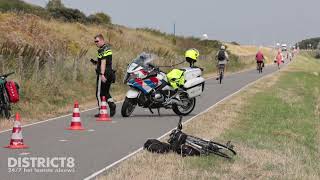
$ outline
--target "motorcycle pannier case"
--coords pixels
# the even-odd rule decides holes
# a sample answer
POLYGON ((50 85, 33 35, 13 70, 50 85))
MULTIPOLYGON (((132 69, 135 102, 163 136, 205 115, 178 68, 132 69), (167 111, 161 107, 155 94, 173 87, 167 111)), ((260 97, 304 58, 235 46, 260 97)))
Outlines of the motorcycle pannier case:
POLYGON ((194 98, 192 97, 200 96, 204 89, 204 87, 205 79, 201 77, 197 77, 187 81, 186 82, 184 85, 184 89, 187 91, 189 98, 194 98))
POLYGON ((188 67, 190 68, 184 68, 184 77, 186 81, 199 77, 202 75, 202 71, 198 68, 192 68, 188 67))
POLYGON ((7 93, 9 97, 9 101, 12 103, 17 103, 19 100, 19 95, 18 88, 15 82, 13 81, 8 81, 5 86, 6 88, 7 93))

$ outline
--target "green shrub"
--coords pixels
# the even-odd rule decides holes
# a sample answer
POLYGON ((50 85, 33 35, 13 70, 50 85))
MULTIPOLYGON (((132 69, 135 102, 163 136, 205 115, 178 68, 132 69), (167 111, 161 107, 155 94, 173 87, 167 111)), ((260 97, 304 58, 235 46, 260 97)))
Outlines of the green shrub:
POLYGON ((37 15, 41 17, 48 17, 48 12, 43 8, 39 6, 31 5, 20 0, 1 0, 0 3, 0 11, 2 12, 15 11, 20 12, 31 13, 37 15))
POLYGON ((98 13, 91 15, 87 17, 84 13, 77 9, 67 8, 65 7, 61 1, 62 0, 49 0, 46 6, 46 8, 42 8, 42 7, 29 4, 21 0, 0 0, 0 11, 3 12, 11 11, 16 12, 20 12, 33 14, 43 18, 53 18, 61 20, 67 22, 93 23, 98 24, 110 24, 111 22, 111 17, 108 15, 104 13, 98 13))
POLYGON ((66 22, 80 22, 84 23, 86 22, 86 18, 85 14, 81 12, 81 11, 77 9, 65 8, 57 8, 55 9, 48 9, 50 13, 50 17, 51 15, 53 18, 62 20, 66 22))
POLYGON ((302 49, 310 49, 309 45, 311 44, 312 48, 315 49, 320 41, 320 37, 316 37, 318 38, 312 38, 304 40, 302 40, 302 41, 297 44, 299 44, 299 48, 302 49))
POLYGON ((61 1, 62 0, 49 0, 46 6, 46 9, 60 9, 65 8, 61 1))
POLYGON ((232 41, 231 44, 235 45, 239 45, 237 46, 241 45, 237 42, 235 41, 232 41))
POLYGON ((102 12, 98 13, 97 13, 89 16, 87 19, 88 22, 98 24, 111 24, 111 17, 108 15, 104 13, 100 13, 102 12))
POLYGON ((170 36, 170 35, 164 32, 160 32, 162 31, 156 29, 150 28, 144 27, 146 28, 136 28, 137 31, 141 31, 148 32, 154 35, 163 37, 166 36, 170 36))
POLYGON ((201 43, 199 44, 206 46, 216 49, 219 49, 222 44, 222 43, 216 40, 203 40, 199 42, 201 43))

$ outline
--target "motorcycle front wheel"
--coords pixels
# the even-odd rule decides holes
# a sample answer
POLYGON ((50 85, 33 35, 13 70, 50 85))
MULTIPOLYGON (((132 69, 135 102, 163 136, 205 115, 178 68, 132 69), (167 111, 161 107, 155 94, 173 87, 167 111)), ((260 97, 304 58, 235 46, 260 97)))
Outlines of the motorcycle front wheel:
POLYGON ((191 113, 194 109, 196 104, 196 99, 194 98, 190 98, 192 99, 182 99, 182 103, 185 105, 180 106, 176 104, 173 105, 172 108, 175 114, 185 116, 191 113))
POLYGON ((136 106, 136 101, 135 103, 134 99, 128 98, 126 97, 124 101, 121 109, 121 113, 123 117, 127 117, 131 116, 131 115, 134 110, 136 106))

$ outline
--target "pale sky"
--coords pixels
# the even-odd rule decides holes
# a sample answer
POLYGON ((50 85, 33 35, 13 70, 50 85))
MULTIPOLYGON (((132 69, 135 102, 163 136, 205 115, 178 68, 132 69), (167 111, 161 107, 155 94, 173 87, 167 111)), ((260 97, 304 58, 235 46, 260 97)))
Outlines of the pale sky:
MULTIPOLYGON (((130 27, 148 27, 157 29, 169 33, 173 33, 173 24, 176 23, 176 34, 186 36, 191 36, 200 37, 204 34, 208 34, 209 39, 216 39, 226 41, 236 41, 245 44, 270 45, 276 42, 290 43, 295 42, 312 37, 320 37, 320 0, 218 0, 139 0, 61 0, 67 7, 79 9, 88 15, 97 12, 105 12, 111 16, 113 23, 124 25, 130 27)), ((24 1, 43 6, 46 4, 47 0, 26 0, 24 1)))

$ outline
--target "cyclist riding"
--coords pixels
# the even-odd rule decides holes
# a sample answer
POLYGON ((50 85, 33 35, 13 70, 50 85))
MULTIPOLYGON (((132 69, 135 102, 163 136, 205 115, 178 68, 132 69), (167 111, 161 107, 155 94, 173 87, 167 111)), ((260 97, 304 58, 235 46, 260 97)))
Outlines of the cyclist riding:
POLYGON ((260 48, 256 55, 257 70, 259 70, 260 66, 263 67, 264 67, 264 59, 265 59, 262 51, 261 50, 260 48))
POLYGON ((283 57, 281 51, 279 50, 275 60, 278 66, 278 69, 280 69, 280 65, 283 60, 283 57))
POLYGON ((194 65, 195 61, 196 63, 199 56, 200 55, 198 50, 194 48, 193 48, 191 49, 190 49, 185 52, 185 56, 186 60, 190 65, 190 67, 195 67, 194 65))
POLYGON ((220 49, 217 53, 215 58, 217 61, 217 66, 216 64, 217 70, 217 76, 216 80, 219 80, 220 76, 220 71, 219 69, 220 65, 224 65, 224 70, 225 72, 227 62, 229 61, 229 57, 227 51, 226 53, 226 48, 223 44, 220 48, 220 49))

